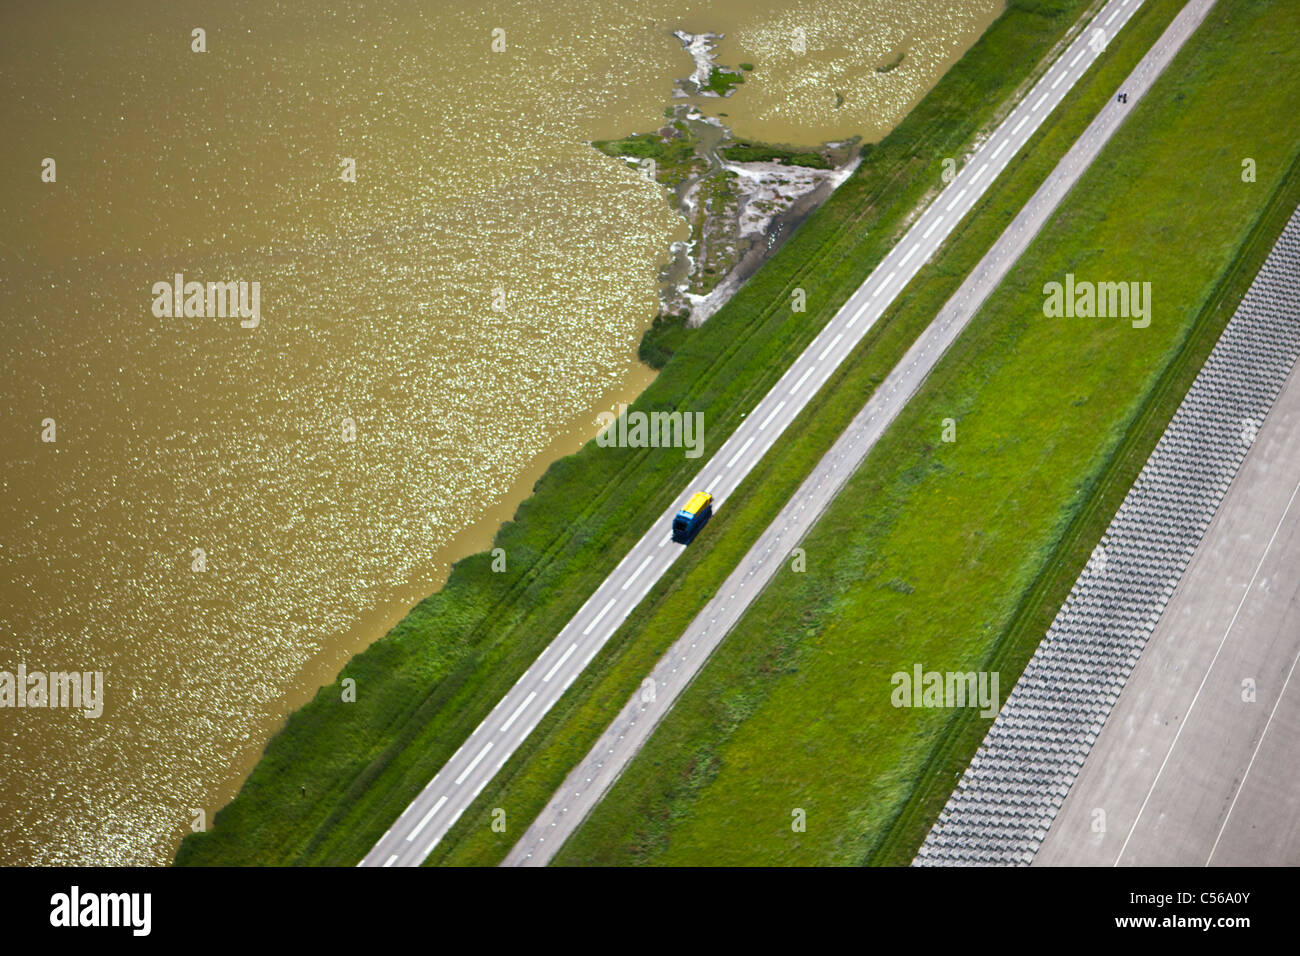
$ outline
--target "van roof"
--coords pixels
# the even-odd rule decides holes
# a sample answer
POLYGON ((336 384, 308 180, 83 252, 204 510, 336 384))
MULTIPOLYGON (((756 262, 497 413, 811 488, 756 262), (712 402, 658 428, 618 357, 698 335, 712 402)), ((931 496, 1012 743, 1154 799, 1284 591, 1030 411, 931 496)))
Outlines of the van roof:
POLYGON ((704 492, 695 492, 684 507, 684 510, 692 514, 698 514, 705 506, 710 504, 712 500, 712 495, 704 492))

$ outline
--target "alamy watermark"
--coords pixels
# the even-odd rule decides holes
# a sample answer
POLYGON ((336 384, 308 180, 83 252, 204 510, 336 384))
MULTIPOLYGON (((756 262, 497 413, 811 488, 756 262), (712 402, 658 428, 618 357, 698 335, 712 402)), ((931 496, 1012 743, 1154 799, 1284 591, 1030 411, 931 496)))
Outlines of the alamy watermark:
POLYGON ((894 687, 891 697, 893 707, 959 708, 979 706, 981 716, 994 717, 999 709, 999 672, 952 672, 924 671, 921 663, 916 663, 911 673, 904 671, 895 672, 890 679, 894 687))
POLYGON ((628 411, 627 404, 619 404, 617 413, 610 411, 598 413, 601 430, 596 440, 599 447, 666 448, 685 448, 685 458, 697 458, 702 454, 704 437, 704 412, 656 412, 628 411))
POLYGON ((1106 282, 1076 281, 1073 273, 1067 273, 1064 283, 1049 281, 1043 287, 1044 296, 1043 315, 1049 318, 1069 317, 1130 318, 1134 328, 1146 328, 1151 322, 1151 282, 1106 282))
POLYGON ((51 926, 61 928, 95 927, 104 928, 129 928, 134 936, 148 936, 151 931, 151 892, 98 893, 82 892, 78 885, 72 885, 68 893, 56 893, 50 898, 51 911, 49 921, 51 926))
POLYGON ((27 671, 25 664, 19 664, 16 672, 0 671, 0 708, 56 708, 81 709, 86 717, 97 718, 102 715, 104 703, 104 679, 101 671, 65 672, 27 671))
POLYGON ((260 323, 260 282, 234 281, 201 283, 197 281, 185 282, 183 274, 175 273, 172 283, 165 280, 154 283, 151 290, 153 296, 152 313, 156 318, 203 317, 211 318, 240 317, 243 328, 256 328, 260 323))

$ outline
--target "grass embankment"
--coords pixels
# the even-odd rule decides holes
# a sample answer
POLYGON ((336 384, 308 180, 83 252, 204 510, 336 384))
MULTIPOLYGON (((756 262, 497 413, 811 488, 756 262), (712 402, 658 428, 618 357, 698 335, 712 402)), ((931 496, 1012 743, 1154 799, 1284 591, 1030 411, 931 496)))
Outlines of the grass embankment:
MULTIPOLYGON (((386 637, 348 663, 338 677, 356 680, 358 700, 343 704, 338 680, 288 719, 235 799, 217 815, 210 832, 187 836, 176 856, 179 864, 355 863, 365 853, 639 537, 706 460, 655 449, 600 449, 593 444, 553 465, 494 541, 508 556, 507 571, 493 574, 487 553, 458 562, 443 590, 418 604, 386 637)), ((962 155, 992 118, 992 113, 1079 15, 1084 1, 1012 2, 1009 9, 888 138, 873 148, 860 169, 704 327, 685 338, 662 373, 633 406, 641 411, 684 409, 705 412, 710 447, 716 449, 841 305, 890 246, 910 210, 937 183, 941 157, 962 155), (808 291, 808 312, 790 312, 793 289, 808 291)), ((920 329, 881 325, 872 335, 879 346, 873 377, 883 375, 920 329)), ((786 468, 791 478, 767 497, 770 513, 835 434, 828 423, 786 468)), ((657 601, 676 586, 721 537, 705 536, 657 590, 657 601)), ((615 636, 609 655, 598 658, 602 677, 628 641, 615 636)), ((758 534, 760 523, 737 531, 758 534)))
POLYGON ((733 145, 723 147, 719 151, 722 156, 731 162, 773 162, 788 165, 796 165, 825 170, 833 167, 826 157, 815 151, 794 149, 789 147, 740 140, 733 145))
MULTIPOLYGON (((894 709, 890 676, 919 662, 928 670, 998 670, 1006 696, 1300 195, 1300 130, 1275 120, 1300 108, 1300 26, 1280 2, 1221 0, 1204 25, 1111 143, 805 541, 807 573, 783 572, 750 609, 644 750, 557 859, 561 863, 746 864, 908 863, 990 723, 972 710, 894 709), (1081 280, 1150 280, 1155 313, 1150 328, 1135 329, 1124 319, 1045 319, 1042 285, 1071 271, 1081 280), (957 419, 957 442, 940 442, 942 419, 957 419), (1241 181, 1244 157, 1257 161, 1258 183, 1241 181), (806 811, 807 832, 792 832, 792 811, 806 811)), ((933 312, 946 294, 933 268, 915 282, 902 309, 933 312)))
MULTIPOLYGON (((1080 84, 991 189, 962 231, 960 240, 922 273, 902 305, 883 318, 811 403, 807 410, 728 500, 703 535, 660 582, 565 697, 506 765, 429 859, 433 864, 497 863, 640 682, 656 660, 689 623, 860 408, 863 402, 1047 174, 1180 7, 1178 0, 1151 0, 1080 84), (493 833, 487 825, 493 808, 505 809, 509 823, 507 834, 493 833)), ((912 153, 914 161, 927 156, 927 180, 936 183, 944 152, 912 153)), ((965 73, 952 73, 953 82, 964 83, 965 73)))
POLYGON ((644 333, 638 348, 638 359, 656 370, 663 368, 671 358, 690 338, 692 331, 686 324, 687 314, 675 314, 655 316, 650 328, 644 333))

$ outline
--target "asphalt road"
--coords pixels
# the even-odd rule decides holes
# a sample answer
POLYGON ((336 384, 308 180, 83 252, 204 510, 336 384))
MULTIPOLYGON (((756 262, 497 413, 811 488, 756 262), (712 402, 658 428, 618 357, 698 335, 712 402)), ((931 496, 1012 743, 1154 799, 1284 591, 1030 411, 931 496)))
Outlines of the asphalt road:
POLYGON ((1300 376, 1294 369, 1258 434, 1033 861, 1033 865, 1300 865, 1300 639, 1300 376), (1255 700, 1243 700, 1243 681, 1255 681, 1255 700))
MULTIPOLYGON (((1207 13, 1214 0, 1193 0, 1121 86, 1129 95, 1127 105, 1110 100, 900 362, 708 604, 651 672, 650 683, 631 699, 507 856, 506 865, 541 865, 548 862, 622 772, 687 685, 755 597, 786 562, 790 554, 959 335, 1127 115, 1207 13)), ((966 194, 985 185, 1023 142, 1023 138, 1060 97, 1095 54, 1089 46, 1091 25, 1066 51, 965 168, 962 175, 936 200, 894 251, 901 261, 921 262, 934 250, 908 257, 909 244, 918 232, 921 241, 940 233, 952 206, 954 217, 966 194)), ((1112 3, 1103 8, 1094 22, 1116 31, 1136 8, 1136 3, 1112 3)), ((876 278, 888 289, 896 266, 892 253, 862 288, 870 294, 876 278)))
MULTIPOLYGON (((682 551, 670 538, 671 519, 696 489, 713 493, 715 513, 942 242, 1105 47, 1095 36, 1112 37, 1127 21, 1142 0, 1111 0, 1053 63, 1041 80, 980 147, 804 352, 627 555, 359 864, 385 866, 420 864, 682 551)), ((724 588, 651 675, 658 689, 634 735, 614 749, 602 741, 571 778, 582 781, 589 762, 600 753, 609 758, 597 773, 617 775, 688 680, 813 521, 1022 250, 1102 144, 1140 97, 1152 68, 1145 58, 1128 84, 1129 104, 1111 101, 889 377, 789 505, 749 553, 724 588), (680 646, 699 649, 686 670, 668 663, 680 646)), ((568 782, 549 806, 507 861, 544 862, 557 845, 556 836, 573 830, 608 785, 575 791, 568 782)), ((628 708, 643 704, 639 694, 628 708)))

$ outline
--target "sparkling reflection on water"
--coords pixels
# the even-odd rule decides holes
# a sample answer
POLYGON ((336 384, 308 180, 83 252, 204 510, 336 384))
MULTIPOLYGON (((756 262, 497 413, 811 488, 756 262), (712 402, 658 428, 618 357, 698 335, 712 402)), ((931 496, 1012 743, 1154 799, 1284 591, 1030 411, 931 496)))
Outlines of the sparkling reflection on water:
POLYGON ((723 31, 722 62, 754 61, 759 70, 721 109, 742 135, 799 142, 884 133, 998 13, 995 2, 671 2, 462 5, 386 2, 332 12, 298 2, 156 2, 121 9, 89 2, 0 10, 0 63, 9 102, 0 203, 11 229, 0 240, 0 316, 8 343, 0 368, 0 589, 0 669, 103 670, 107 703, 100 719, 54 710, 0 710, 0 863, 164 863, 201 807, 209 819, 233 793, 284 716, 443 579, 449 561, 484 546, 546 465, 593 433, 597 411, 637 394, 651 376, 635 363, 635 342, 655 311, 655 276, 671 242, 686 234, 657 189, 585 143, 656 126, 675 78, 691 68, 671 29, 723 31), (154 318, 149 288, 180 271, 187 279, 260 282, 262 324, 250 331, 231 318, 154 318), (38 181, 43 156, 58 160, 56 184, 38 181), (190 52, 190 29, 206 28, 208 53, 190 52), (906 47, 902 66, 884 75, 874 68, 906 47), (357 183, 339 179, 343 158, 357 160, 357 183), (808 38, 803 55, 786 49, 796 26, 808 38), (494 27, 505 29, 506 53, 489 50, 494 27), (40 441, 43 419, 56 420, 57 442, 40 441))

